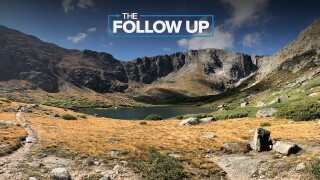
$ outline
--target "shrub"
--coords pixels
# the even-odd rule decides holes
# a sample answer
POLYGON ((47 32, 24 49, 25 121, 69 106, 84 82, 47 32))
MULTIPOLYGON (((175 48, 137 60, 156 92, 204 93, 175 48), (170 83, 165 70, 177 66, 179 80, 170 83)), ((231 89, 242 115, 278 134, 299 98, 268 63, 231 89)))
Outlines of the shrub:
POLYGON ((142 121, 138 123, 141 125, 147 125, 147 122, 146 121, 142 121))
POLYGON ((147 157, 142 161, 135 163, 133 163, 134 170, 139 172, 142 173, 143 177, 146 179, 152 179, 171 180, 175 180, 182 179, 183 175, 183 168, 180 162, 176 159, 172 157, 166 155, 162 155, 158 150, 154 148, 150 148, 147 157))
POLYGON ((183 115, 180 115, 176 116, 177 119, 182 120, 184 118, 183 115))
POLYGON ((267 122, 264 122, 259 125, 262 127, 272 126, 271 125, 271 124, 267 122))
POLYGON ((61 117, 66 120, 76 120, 77 118, 75 116, 68 114, 63 114, 61 117))
POLYGON ((154 114, 150 114, 152 115, 148 115, 145 119, 146 120, 162 120, 162 117, 158 115, 154 114))
POLYGON ((201 119, 202 118, 206 118, 208 116, 205 114, 198 114, 194 116, 193 117, 201 119))
POLYGON ((320 118, 320 104, 316 102, 309 100, 302 100, 304 101, 299 101, 279 107, 277 114, 277 117, 280 118, 285 118, 292 119, 295 121, 302 121, 311 120, 315 119, 320 118))
POLYGON ((242 111, 234 110, 231 110, 227 111, 223 112, 225 113, 220 113, 216 115, 213 116, 217 119, 223 120, 224 119, 228 119, 239 118, 248 117, 248 116, 250 112, 248 111, 242 111))
POLYGON ((2 102, 11 103, 11 101, 9 99, 5 98, 0 98, 1 103, 2 102))
POLYGON ((315 177, 316 179, 320 180, 320 159, 315 159, 312 164, 312 173, 315 177))

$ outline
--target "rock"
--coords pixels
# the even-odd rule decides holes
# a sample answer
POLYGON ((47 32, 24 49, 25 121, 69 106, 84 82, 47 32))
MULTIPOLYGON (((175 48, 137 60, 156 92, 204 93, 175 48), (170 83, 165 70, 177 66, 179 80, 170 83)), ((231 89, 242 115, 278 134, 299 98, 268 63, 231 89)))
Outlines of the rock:
POLYGON ((113 169, 113 171, 117 174, 125 172, 125 168, 119 164, 117 165, 115 165, 113 169))
POLYGON ((167 155, 174 158, 179 158, 183 156, 181 154, 171 153, 167 155))
POLYGON ((257 152, 266 151, 270 149, 269 144, 270 131, 267 130, 262 128, 257 128, 254 135, 252 142, 250 144, 251 148, 257 152))
POLYGON ((22 107, 18 110, 21 112, 33 113, 32 112, 32 111, 29 107, 25 106, 22 107))
POLYGON ((222 108, 226 107, 226 104, 222 104, 218 106, 216 107, 218 108, 222 108))
POLYGON ((26 139, 26 143, 31 143, 35 142, 35 139, 31 137, 28 136, 26 139))
POLYGON ((201 123, 205 123, 210 122, 215 120, 214 117, 205 117, 207 118, 202 118, 200 119, 201 123))
POLYGON ((65 168, 56 168, 52 170, 49 175, 51 180, 71 180, 71 177, 67 169, 65 168))
POLYGON ((64 158, 60 158, 52 156, 49 156, 42 159, 44 165, 48 168, 53 168, 64 167, 68 167, 73 161, 70 159, 64 158))
POLYGON ((97 166, 101 164, 99 161, 94 161, 93 164, 97 166))
POLYGON ((201 123, 200 119, 198 118, 190 117, 190 118, 183 120, 179 123, 179 126, 193 125, 197 125, 201 123))
POLYGON ((229 178, 233 180, 248 180, 253 178, 257 172, 258 171, 258 167, 262 160, 258 158, 249 156, 233 154, 231 155, 224 155, 216 157, 214 157, 210 160, 212 160, 218 165, 225 170, 229 178))
POLYGON ((225 142, 222 147, 223 150, 233 151, 237 149, 238 147, 239 149, 239 144, 236 142, 225 142))
POLYGON ((30 162, 32 163, 28 163, 29 167, 36 168, 38 168, 42 165, 38 162, 30 162))
POLYGON ((240 104, 240 107, 245 107, 250 104, 248 102, 244 102, 240 104))
POLYGON ((256 106, 257 107, 262 107, 267 105, 268 103, 265 101, 259 101, 256 106))
POLYGON ((99 115, 98 114, 94 114, 94 116, 99 117, 99 115))
POLYGON ((306 168, 306 164, 302 162, 300 163, 296 166, 296 171, 300 171, 305 169, 306 168))
POLYGON ((37 178, 33 177, 29 177, 29 180, 37 180, 37 178))
POLYGON ((307 96, 316 96, 320 94, 318 93, 312 93, 307 96))
POLYGON ((210 139, 215 137, 215 135, 213 134, 203 134, 205 135, 201 135, 200 138, 203 139, 210 139))
POLYGON ((279 96, 278 99, 280 103, 281 103, 288 99, 290 97, 286 94, 279 96))
POLYGON ((17 112, 17 110, 11 107, 6 110, 9 112, 17 112))
POLYGON ((40 106, 37 104, 32 104, 28 107, 33 108, 38 108, 40 106))
POLYGON ((120 161, 120 163, 119 164, 124 167, 128 166, 128 162, 126 161, 120 161))
POLYGON ((277 152, 279 153, 287 156, 291 154, 294 154, 300 151, 301 148, 297 145, 292 142, 284 141, 276 141, 274 145, 273 144, 273 149, 277 152))
POLYGON ((52 117, 60 117, 60 115, 56 113, 50 113, 49 115, 52 117))
POLYGON ((109 151, 109 154, 112 156, 119 156, 121 154, 120 151, 112 150, 113 151, 109 151))
POLYGON ((251 134, 254 134, 255 132, 255 130, 249 130, 250 135, 251 134))
POLYGON ((277 110, 273 108, 266 108, 268 109, 263 109, 258 111, 256 115, 257 118, 272 117, 275 115, 278 110, 277 110))

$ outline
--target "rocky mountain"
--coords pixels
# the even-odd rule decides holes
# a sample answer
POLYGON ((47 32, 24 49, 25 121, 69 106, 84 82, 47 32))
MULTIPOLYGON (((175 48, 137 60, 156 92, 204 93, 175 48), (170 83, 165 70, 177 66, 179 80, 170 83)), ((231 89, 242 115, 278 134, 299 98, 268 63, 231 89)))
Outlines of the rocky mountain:
POLYGON ((131 61, 122 61, 115 59, 112 55, 88 50, 81 51, 65 49, 53 44, 44 42, 37 38, 0 25, 0 81, 5 82, 11 80, 17 80, 27 82, 27 88, 32 89, 39 88, 49 92, 67 91, 72 88, 90 89, 99 93, 117 92, 136 93, 155 97, 162 96, 178 95, 191 97, 219 94, 227 90, 240 85, 248 79, 252 79, 248 86, 252 86, 267 77, 273 72, 279 69, 285 69, 294 72, 304 67, 311 61, 318 65, 319 55, 320 20, 316 20, 301 33, 297 39, 272 56, 254 56, 215 49, 192 50, 184 53, 180 52, 168 55, 138 58, 131 61))

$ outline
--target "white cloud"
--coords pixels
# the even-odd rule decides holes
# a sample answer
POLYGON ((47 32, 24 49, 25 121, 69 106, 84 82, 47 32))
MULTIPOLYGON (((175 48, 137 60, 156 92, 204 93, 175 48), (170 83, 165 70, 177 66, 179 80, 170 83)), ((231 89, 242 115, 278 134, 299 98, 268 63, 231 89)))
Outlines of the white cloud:
POLYGON ((243 46, 247 47, 251 47, 256 45, 260 45, 261 43, 261 33, 255 32, 254 33, 250 33, 245 35, 242 40, 242 42, 243 46))
MULTIPOLYGON (((231 17, 225 20, 223 24, 217 26, 214 30, 214 38, 201 38, 181 39, 177 41, 179 46, 189 49, 217 48, 220 49, 232 48, 234 45, 234 35, 235 31, 242 27, 246 25, 251 25, 257 23, 261 18, 263 13, 269 5, 270 1, 271 0, 220 0, 230 6, 231 17)), ((261 39, 260 34, 258 35, 255 34, 248 37, 243 41, 243 45, 245 44, 249 46, 255 43, 260 43, 261 39)))
POLYGON ((73 10, 75 5, 80 8, 85 9, 90 8, 94 8, 95 4, 94 0, 62 0, 62 6, 64 10, 64 11, 67 15, 69 11, 72 10, 73 10))
POLYGON ((62 6, 64 10, 65 13, 67 14, 69 10, 73 10, 74 7, 73 6, 71 3, 72 3, 72 0, 62 0, 62 6))
POLYGON ((76 5, 79 7, 83 9, 88 9, 86 8, 92 7, 90 8, 94 7, 95 3, 94 4, 94 0, 79 0, 78 4, 76 5))
POLYGON ((181 47, 186 48, 189 50, 201 49, 210 48, 215 48, 220 49, 231 48, 233 47, 234 37, 232 33, 230 32, 223 31, 222 32, 221 27, 216 27, 214 30, 214 37, 212 38, 197 38, 185 39, 185 38, 178 40, 178 45, 181 47))
POLYGON ((105 43, 101 44, 102 46, 106 48, 109 47, 113 46, 113 42, 107 42, 109 43, 105 43))
POLYGON ((97 28, 98 27, 92 27, 88 29, 87 28, 87 32, 91 33, 96 32, 97 28))
POLYGON ((79 43, 81 41, 85 40, 87 36, 87 34, 85 33, 80 33, 82 32, 78 33, 77 35, 73 36, 68 36, 67 39, 68 40, 72 41, 72 43, 79 43))
POLYGON ((238 28, 243 26, 244 25, 248 25, 252 24, 260 20, 262 14, 267 7, 268 7, 270 0, 223 0, 221 1, 231 6, 231 18, 227 19, 225 22, 225 26, 228 26, 232 28, 238 28))
POLYGON ((167 47, 163 48, 164 51, 171 51, 171 48, 165 48, 167 47))

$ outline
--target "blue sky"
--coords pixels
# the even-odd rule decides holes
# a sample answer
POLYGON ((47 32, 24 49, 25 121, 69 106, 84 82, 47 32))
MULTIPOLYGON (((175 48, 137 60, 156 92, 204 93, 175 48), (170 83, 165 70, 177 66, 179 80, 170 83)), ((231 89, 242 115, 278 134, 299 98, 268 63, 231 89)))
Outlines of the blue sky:
POLYGON ((179 51, 186 51, 190 49, 211 48, 217 48, 250 54, 266 55, 270 55, 281 49, 285 45, 291 41, 306 27, 316 18, 320 18, 320 2, 313 0, 296 1, 288 0, 175 0, 163 0, 159 1, 149 0, 107 0, 105 1, 99 0, 1 0, 0 5, 0 24, 23 32, 37 37, 44 41, 53 43, 66 48, 83 50, 86 49, 109 53, 119 60, 130 60, 138 57, 170 54, 179 51), (107 33, 107 15, 110 14, 122 13, 123 12, 136 12, 140 14, 213 14, 215 17, 215 38, 108 38, 107 33))

